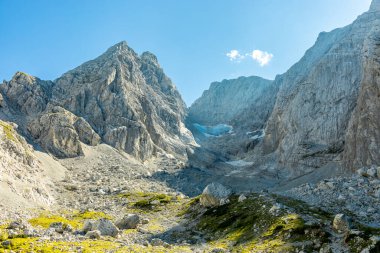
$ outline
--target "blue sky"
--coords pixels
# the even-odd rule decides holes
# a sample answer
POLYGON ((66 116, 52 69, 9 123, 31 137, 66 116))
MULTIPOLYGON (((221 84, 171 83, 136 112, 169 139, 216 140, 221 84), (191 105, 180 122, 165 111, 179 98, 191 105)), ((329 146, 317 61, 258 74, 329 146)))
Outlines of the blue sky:
POLYGON ((368 10, 371 0, 107 0, 0 0, 0 79, 9 80, 16 71, 20 70, 44 79, 55 79, 65 72, 103 53, 107 48, 124 39, 138 53, 150 51, 157 55, 161 65, 177 86, 188 106, 201 95, 211 82, 243 76, 256 75, 271 79, 284 72, 299 59, 309 47, 313 45, 319 33, 349 24, 360 14, 368 10))

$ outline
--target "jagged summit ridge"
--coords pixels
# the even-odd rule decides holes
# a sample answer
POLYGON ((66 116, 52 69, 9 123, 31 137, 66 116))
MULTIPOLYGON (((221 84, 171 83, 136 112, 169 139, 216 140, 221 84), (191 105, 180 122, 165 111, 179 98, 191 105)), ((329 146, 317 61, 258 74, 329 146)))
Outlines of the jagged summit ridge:
MULTIPOLYGON (((26 119, 28 126, 22 126, 41 142, 41 146, 61 157, 67 156, 72 157, 82 152, 71 152, 66 155, 65 150, 81 150, 79 140, 85 136, 89 137, 98 135, 102 141, 118 149, 126 152, 141 160, 149 159, 158 152, 166 152, 186 158, 186 146, 188 141, 192 142, 192 136, 184 126, 183 122, 186 110, 185 104, 175 86, 165 74, 159 64, 156 56, 148 52, 144 53, 140 56, 123 41, 111 47, 104 53, 95 59, 91 60, 64 74, 53 82, 46 82, 30 76, 17 73, 13 79, 1 86, 1 92, 15 113, 21 113, 26 119), (40 137, 41 131, 34 131, 35 122, 52 122, 44 119, 52 117, 63 119, 68 117, 76 121, 80 117, 81 129, 70 129, 62 127, 63 131, 53 131, 57 125, 42 126, 50 130, 51 136, 40 137), (56 112, 46 109, 54 107, 58 108, 56 112), (62 114, 58 118, 55 114, 62 114), (65 136, 56 136, 63 133, 65 136), (68 144, 76 146, 67 147, 68 144)), ((62 121, 53 121, 63 127, 62 121)))

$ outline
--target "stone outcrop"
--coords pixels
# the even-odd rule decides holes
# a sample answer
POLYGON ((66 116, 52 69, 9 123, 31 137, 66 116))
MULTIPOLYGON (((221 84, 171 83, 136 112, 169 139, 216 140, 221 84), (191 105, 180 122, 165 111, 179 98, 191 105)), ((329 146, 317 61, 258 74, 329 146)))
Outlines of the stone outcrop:
POLYGON ((222 184, 214 182, 206 186, 206 187, 200 197, 200 202, 202 206, 209 207, 214 207, 226 204, 229 202, 229 198, 232 193, 231 190, 222 185, 222 184))
POLYGON ((51 89, 54 83, 50 81, 44 81, 32 76, 26 74, 22 72, 17 72, 9 82, 6 82, 2 85, 0 85, 0 91, 8 101, 8 104, 15 112, 24 114, 28 116, 33 116, 38 114, 45 110, 47 104, 51 93, 51 89))
POLYGON ((241 77, 237 79, 227 80, 212 83, 209 90, 204 91, 201 97, 194 102, 189 109, 188 119, 192 122, 210 126, 220 124, 230 124, 236 127, 244 127, 252 129, 262 128, 272 111, 276 99, 277 87, 273 82, 256 76, 250 77, 241 77))
POLYGON ((275 81, 280 88, 274 109, 265 130, 264 149, 265 154, 276 152, 280 164, 293 170, 299 168, 301 174, 322 166, 333 160, 340 161, 344 150, 343 162, 348 165, 353 164, 360 166, 379 162, 379 156, 373 153, 377 148, 379 126, 378 118, 375 112, 378 105, 378 92, 376 62, 376 52, 378 44, 380 13, 376 11, 378 2, 374 1, 370 12, 362 14, 352 25, 326 33, 321 33, 315 45, 306 52, 305 56, 286 73, 277 77, 275 81), (363 116, 369 118, 369 121, 364 120, 363 116))
POLYGON ((28 129, 31 134, 44 149, 59 158, 76 157, 84 154, 83 153, 81 142, 83 142, 89 145, 97 145, 101 138, 95 133, 91 127, 83 118, 79 118, 70 112, 58 106, 48 105, 47 109, 41 115, 38 119, 34 120, 29 124, 28 129))

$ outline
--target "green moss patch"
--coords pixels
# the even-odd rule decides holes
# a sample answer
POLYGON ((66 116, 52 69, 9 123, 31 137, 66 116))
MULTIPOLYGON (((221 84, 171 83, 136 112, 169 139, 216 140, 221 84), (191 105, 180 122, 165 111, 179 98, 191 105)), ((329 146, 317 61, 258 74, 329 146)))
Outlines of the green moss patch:
POLYGON ((0 127, 2 127, 4 132, 5 136, 6 139, 12 141, 17 141, 17 138, 15 136, 15 132, 14 128, 10 125, 2 121, 0 121, 0 127))
POLYGON ((145 209, 149 209, 156 205, 151 204, 154 202, 154 201, 161 205, 165 205, 171 203, 171 202, 177 200, 173 197, 169 195, 161 193, 155 193, 149 192, 145 193, 139 192, 136 192, 132 193, 125 193, 117 195, 117 198, 124 198, 128 199, 129 202, 131 207, 141 208, 145 209))
POLYGON ((203 233, 211 246, 215 248, 229 249, 233 252, 290 252, 296 248, 299 242, 303 242, 311 240, 311 236, 306 235, 305 230, 309 227, 306 226, 302 216, 296 213, 289 212, 289 210, 281 209, 275 214, 271 214, 270 209, 275 202, 267 197, 252 194, 245 200, 241 202, 238 201, 238 196, 235 196, 230 199, 230 203, 216 208, 206 209, 202 208, 196 198, 191 202, 190 206, 184 213, 185 217, 196 220, 197 224, 195 228, 203 233))

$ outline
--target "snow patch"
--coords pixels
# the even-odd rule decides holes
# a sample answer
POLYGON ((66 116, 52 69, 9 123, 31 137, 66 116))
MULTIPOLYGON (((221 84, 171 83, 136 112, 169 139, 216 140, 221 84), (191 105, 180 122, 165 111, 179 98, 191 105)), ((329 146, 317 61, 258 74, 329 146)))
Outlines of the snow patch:
POLYGON ((220 124, 215 126, 206 126, 195 123, 193 126, 206 137, 218 137, 227 134, 231 134, 233 129, 233 127, 229 125, 224 124, 220 124))
POLYGON ((250 132, 246 132, 246 135, 250 136, 248 137, 250 138, 248 139, 255 140, 261 139, 265 137, 265 130, 263 129, 259 130, 258 130, 250 132))
POLYGON ((226 162, 227 164, 237 167, 242 167, 249 166, 253 165, 253 162, 249 162, 242 160, 236 160, 234 161, 230 161, 226 162))

